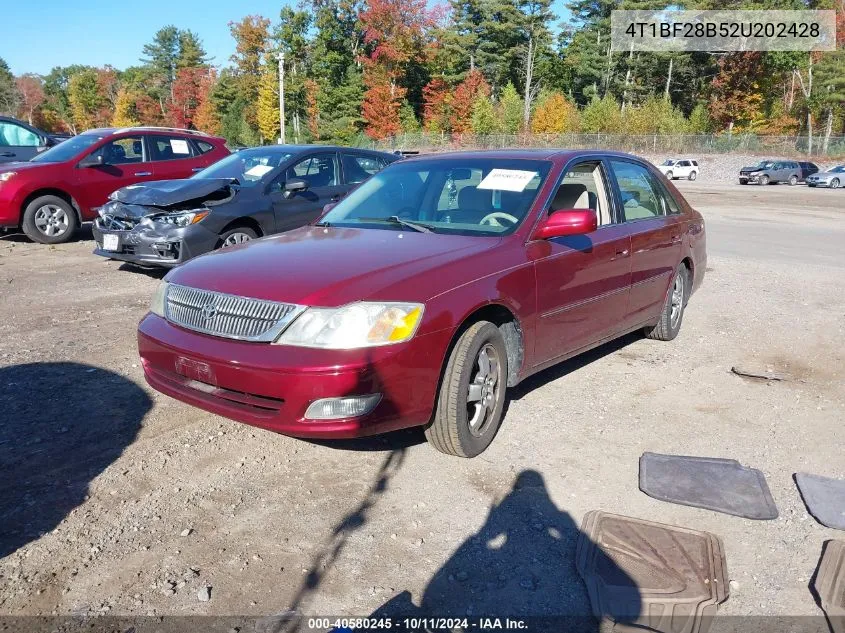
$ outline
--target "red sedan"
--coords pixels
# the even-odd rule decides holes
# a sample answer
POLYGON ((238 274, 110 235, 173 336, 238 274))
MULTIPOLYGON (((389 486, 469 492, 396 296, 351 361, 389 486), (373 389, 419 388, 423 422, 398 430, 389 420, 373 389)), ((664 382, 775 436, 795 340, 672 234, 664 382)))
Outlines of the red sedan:
POLYGON ((651 164, 627 154, 590 151, 537 150, 442 154, 399 161, 377 174, 326 213, 316 224, 195 259, 169 273, 155 293, 150 312, 139 325, 139 348, 147 380, 154 388, 192 405, 243 422, 293 436, 316 438, 352 437, 423 425, 430 443, 443 452, 469 458, 488 447, 501 423, 507 388, 546 368, 628 332, 644 330, 651 339, 672 340, 680 329, 687 300, 703 281, 706 262, 704 220, 651 164))

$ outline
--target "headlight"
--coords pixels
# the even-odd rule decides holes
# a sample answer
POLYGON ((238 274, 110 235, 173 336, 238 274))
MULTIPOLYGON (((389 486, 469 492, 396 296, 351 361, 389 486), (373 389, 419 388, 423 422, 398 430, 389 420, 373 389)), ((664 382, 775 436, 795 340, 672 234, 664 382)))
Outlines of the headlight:
POLYGON ((5 182, 12 178, 12 177, 16 175, 17 172, 13 171, 8 171, 0 173, 0 183, 5 182))
POLYGON ((159 316, 164 317, 165 315, 165 303, 168 285, 168 282, 162 280, 158 285, 152 297, 150 305, 150 312, 159 316))
POLYGON ((275 343, 287 345, 333 349, 351 349, 394 344, 406 341, 413 337, 421 321, 424 308, 423 304, 409 303, 381 303, 359 302, 336 308, 308 308, 282 333, 275 343))
POLYGON ((206 209, 194 210, 196 211, 172 213, 153 216, 152 218, 154 222, 172 225, 180 227, 188 226, 200 222, 211 212, 206 209))

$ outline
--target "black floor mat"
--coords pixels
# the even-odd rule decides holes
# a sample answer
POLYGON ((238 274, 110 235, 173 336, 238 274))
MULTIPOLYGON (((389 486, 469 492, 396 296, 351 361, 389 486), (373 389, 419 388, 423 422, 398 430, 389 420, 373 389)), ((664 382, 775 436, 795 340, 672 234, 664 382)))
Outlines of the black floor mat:
POLYGON ((615 631, 629 631, 629 626, 646 627, 668 633, 705 633, 716 613, 718 605, 729 597, 728 575, 723 546, 719 538, 710 533, 594 511, 585 516, 576 551, 576 566, 586 585, 594 614, 599 619, 616 624, 615 631))
POLYGON ((660 500, 690 506, 703 508, 751 519, 775 519, 779 515, 764 476, 761 471, 743 466, 735 460, 703 457, 664 455, 647 452, 640 457, 639 488, 643 493, 660 500))
POLYGON ((840 480, 804 473, 795 473, 795 479, 802 497, 809 511, 821 524, 834 529, 845 530, 845 480, 840 480))
POLYGON ((845 633, 845 541, 837 540, 827 541, 813 584, 813 588, 817 594, 828 620, 832 633, 845 633))

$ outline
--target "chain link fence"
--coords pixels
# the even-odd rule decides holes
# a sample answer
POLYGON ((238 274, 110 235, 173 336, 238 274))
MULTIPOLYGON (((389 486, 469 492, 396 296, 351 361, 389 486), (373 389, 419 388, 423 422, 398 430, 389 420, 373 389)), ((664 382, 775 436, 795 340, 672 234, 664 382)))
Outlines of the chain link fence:
POLYGON ((423 152, 456 150, 515 148, 542 148, 553 147, 579 149, 594 148, 622 151, 633 153, 663 153, 677 155, 687 155, 741 153, 793 157, 813 157, 832 158, 845 157, 845 136, 835 136, 813 135, 811 144, 809 136, 761 136, 752 134, 686 135, 649 134, 645 135, 611 134, 495 134, 489 135, 416 133, 399 135, 380 141, 362 139, 358 145, 386 151, 416 151, 423 152))

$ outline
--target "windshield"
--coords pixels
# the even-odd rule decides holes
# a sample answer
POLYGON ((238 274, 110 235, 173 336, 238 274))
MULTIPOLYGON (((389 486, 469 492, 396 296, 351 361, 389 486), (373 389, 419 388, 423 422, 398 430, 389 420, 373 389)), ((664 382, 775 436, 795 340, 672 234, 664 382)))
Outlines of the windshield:
POLYGON ((259 148, 238 151, 224 158, 192 176, 195 179, 204 179, 217 178, 236 179, 241 186, 250 187, 260 182, 264 176, 289 159, 293 154, 259 148))
POLYGON ((756 165, 754 166, 758 169, 768 169, 773 167, 774 163, 771 161, 762 161, 756 165))
POLYGON ((411 222, 437 233, 496 236, 513 232, 526 216, 551 166, 548 161, 489 158, 439 158, 395 163, 369 179, 322 218, 321 223, 338 226, 401 230, 414 230, 406 224, 411 222))
POLYGON ((63 162, 74 157, 84 150, 90 147, 103 139, 107 135, 89 134, 83 134, 71 138, 60 143, 31 159, 31 162, 46 162, 50 163, 63 162))
POLYGON ((676 161, 671 159, 668 159, 661 165, 666 166, 670 166, 674 165, 676 161))
POLYGON ((833 168, 829 171, 836 173, 841 173, 845 172, 845 165, 841 165, 833 168))

